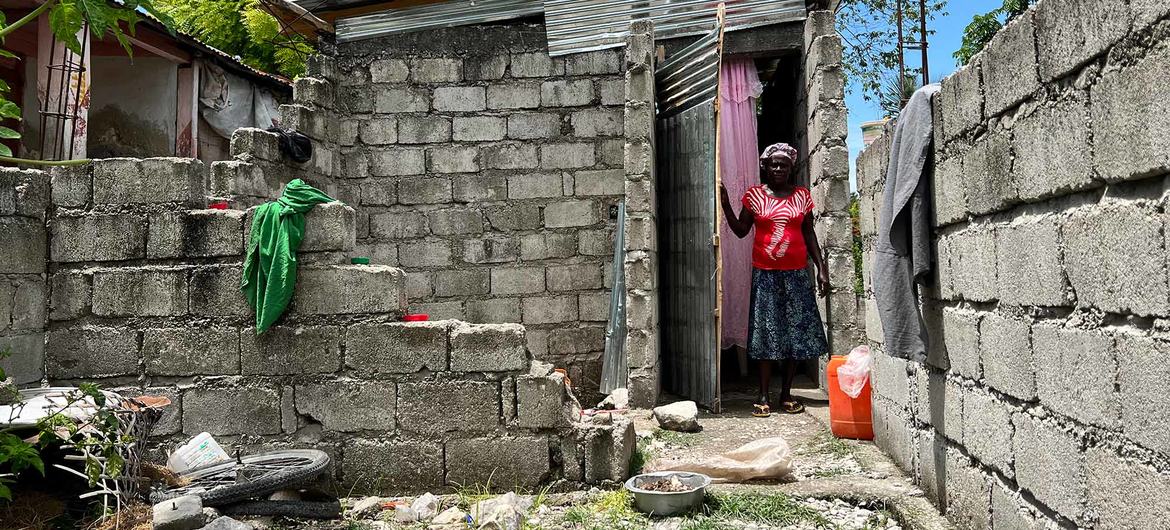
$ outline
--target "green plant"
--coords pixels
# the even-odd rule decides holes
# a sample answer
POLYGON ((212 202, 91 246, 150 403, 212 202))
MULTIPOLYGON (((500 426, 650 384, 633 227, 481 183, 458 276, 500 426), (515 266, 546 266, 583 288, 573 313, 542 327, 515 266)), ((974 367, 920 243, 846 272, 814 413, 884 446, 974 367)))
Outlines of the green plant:
POLYGON ((315 49, 300 35, 282 35, 279 21, 261 8, 257 0, 157 0, 160 8, 173 18, 179 30, 192 35, 211 46, 238 57, 246 64, 261 70, 280 74, 293 78, 303 74, 305 70, 305 60, 315 49))
POLYGON ((827 430, 817 435, 811 442, 816 445, 819 452, 826 453, 836 457, 846 457, 853 454, 854 448, 848 443, 836 437, 827 430))
MULTIPOLYGON (((903 9, 903 31, 905 40, 918 40, 918 30, 920 26, 919 3, 911 0, 843 0, 837 13, 837 30, 842 39, 844 72, 851 82, 846 85, 851 90, 859 88, 865 101, 882 101, 883 86, 890 77, 897 78, 898 66, 898 56, 897 49, 898 35, 897 4, 901 1, 903 9)), ((945 13, 946 0, 927 0, 925 16, 928 22, 945 13)), ((907 67, 907 76, 917 77, 921 70, 907 67)), ((933 31, 928 30, 928 35, 934 35, 933 31)))
MULTIPOLYGON (((140 9, 169 27, 170 18, 156 8, 152 0, 121 0, 115 3, 104 0, 46 0, 42 4, 20 19, 9 23, 4 13, 0 11, 0 44, 15 30, 47 13, 49 18, 49 26, 55 38, 74 53, 81 54, 83 48, 77 34, 87 25, 95 40, 103 39, 108 33, 119 43, 129 56, 133 54, 129 35, 134 35, 137 22, 141 20, 140 9)), ((22 119, 21 107, 9 99, 11 87, 0 79, 0 119, 22 119)), ((0 126, 0 139, 19 139, 21 134, 12 128, 0 126)), ((13 153, 9 147, 0 143, 0 156, 11 157, 13 153)), ((0 56, 12 59, 20 59, 14 54, 0 47, 0 56)))
POLYGON ((754 492, 747 493, 721 493, 709 494, 703 508, 703 516, 718 521, 737 521, 759 523, 782 527, 792 526, 802 523, 808 523, 820 528, 832 528, 831 523, 818 511, 785 494, 765 494, 754 492))
POLYGON ((961 47, 953 54, 958 66, 964 66, 989 43, 996 33, 1014 18, 1023 14, 1035 0, 1003 0, 1002 6, 984 14, 974 16, 972 22, 964 29, 961 47))
POLYGON ((864 267, 860 223, 860 197, 858 193, 854 192, 851 196, 849 211, 852 240, 852 249, 854 265, 854 292, 859 296, 864 294, 864 290, 863 267, 864 267))

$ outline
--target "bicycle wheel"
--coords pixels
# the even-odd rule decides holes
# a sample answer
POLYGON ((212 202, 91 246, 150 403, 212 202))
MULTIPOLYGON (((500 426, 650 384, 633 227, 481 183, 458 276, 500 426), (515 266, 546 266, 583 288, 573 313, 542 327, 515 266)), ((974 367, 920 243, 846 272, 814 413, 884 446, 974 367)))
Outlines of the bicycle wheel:
POLYGON ((328 454, 318 450, 282 450, 241 457, 239 461, 227 461, 197 468, 182 474, 181 478, 191 480, 186 486, 157 490, 151 494, 151 500, 156 503, 186 495, 198 495, 202 500, 204 506, 218 506, 264 496, 282 489, 287 489, 316 477, 326 470, 329 464, 328 454))
POLYGON ((248 501, 222 506, 218 509, 223 515, 234 516, 277 516, 293 518, 322 519, 335 519, 340 517, 341 509, 339 501, 279 501, 258 500, 254 501, 248 501))

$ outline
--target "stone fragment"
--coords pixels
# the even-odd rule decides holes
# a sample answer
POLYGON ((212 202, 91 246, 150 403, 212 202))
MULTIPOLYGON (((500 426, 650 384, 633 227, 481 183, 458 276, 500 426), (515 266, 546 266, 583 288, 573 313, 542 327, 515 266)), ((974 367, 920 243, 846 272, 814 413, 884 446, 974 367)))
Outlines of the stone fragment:
POLYGON ((696 403, 692 401, 682 401, 654 408, 652 414, 660 427, 667 430, 686 432, 697 432, 702 429, 698 421, 698 411, 696 403))
POLYGON ((202 499, 197 495, 187 495, 158 503, 153 506, 152 526, 154 530, 195 530, 203 527, 206 522, 203 511, 202 499))
POLYGON ((252 530, 254 526, 242 522, 227 516, 224 516, 213 519, 208 525, 204 526, 202 530, 252 530))

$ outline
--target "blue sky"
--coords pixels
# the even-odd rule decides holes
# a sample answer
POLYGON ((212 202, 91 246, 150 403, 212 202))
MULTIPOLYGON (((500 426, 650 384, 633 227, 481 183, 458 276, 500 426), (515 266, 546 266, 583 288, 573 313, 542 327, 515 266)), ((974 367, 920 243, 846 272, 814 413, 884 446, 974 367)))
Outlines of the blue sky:
MULTIPOLYGON (((936 82, 956 70, 956 65, 952 54, 961 46, 962 32, 976 14, 986 13, 1002 5, 1002 0, 951 0, 946 9, 947 15, 940 16, 930 23, 929 28, 936 32, 930 39, 930 67, 931 81, 936 82)), ((849 93, 845 96, 849 111, 848 143, 850 151, 851 186, 855 188, 854 170, 856 158, 863 146, 862 140, 861 123, 882 118, 882 113, 876 102, 866 102, 862 96, 860 88, 851 84, 849 93)), ((921 64, 919 51, 913 50, 907 53, 907 65, 915 67, 921 64)))

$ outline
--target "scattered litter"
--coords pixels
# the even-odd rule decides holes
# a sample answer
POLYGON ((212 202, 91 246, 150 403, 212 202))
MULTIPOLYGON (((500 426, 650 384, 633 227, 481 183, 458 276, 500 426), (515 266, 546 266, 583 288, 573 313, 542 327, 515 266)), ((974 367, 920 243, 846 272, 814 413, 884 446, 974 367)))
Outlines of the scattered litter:
MULTIPOLYGON (((360 518, 365 518, 372 517, 386 508, 385 504, 389 502, 386 498, 378 497, 366 497, 354 503, 349 512, 353 517, 360 518)), ((393 504, 390 508, 393 509, 393 504)))
POLYGON ((419 520, 428 520, 435 516, 438 512, 439 506, 439 498, 428 492, 414 500, 410 507, 415 513, 419 520))
POLYGON ((623 410, 628 408, 629 397, 627 388, 620 388, 615 390, 599 403, 596 408, 603 410, 623 410))
POLYGON ((395 522, 406 524, 416 522, 420 520, 419 516, 411 507, 403 505, 396 505, 394 511, 394 518, 395 522))
POLYGON ((168 457, 167 466, 171 471, 181 474, 191 469, 197 468, 223 461, 230 460, 230 457, 210 434, 206 432, 202 432, 177 448, 168 457))
POLYGON ((851 398, 857 398, 862 392, 869 377, 872 361, 869 346, 862 345, 855 348, 848 355, 845 363, 837 368, 840 389, 851 398))
POLYGON ((657 421, 660 427, 666 430, 685 432, 697 432, 701 430, 698 420, 698 409, 695 401, 683 401, 661 406, 653 409, 652 415, 657 421))
POLYGON ((465 512, 454 506, 441 513, 432 520, 428 528, 435 530, 462 530, 466 529, 471 521, 471 517, 465 512))
POLYGON ((743 482, 755 479, 775 479, 787 476, 792 472, 792 453, 785 439, 781 437, 774 437, 754 441, 721 455, 706 457, 690 460, 665 458, 652 461, 646 465, 646 470, 659 471, 686 471, 708 475, 716 483, 743 482))

